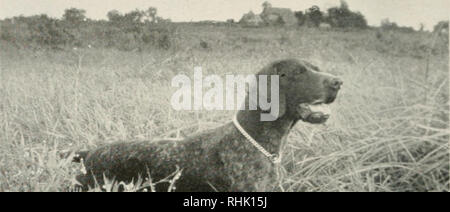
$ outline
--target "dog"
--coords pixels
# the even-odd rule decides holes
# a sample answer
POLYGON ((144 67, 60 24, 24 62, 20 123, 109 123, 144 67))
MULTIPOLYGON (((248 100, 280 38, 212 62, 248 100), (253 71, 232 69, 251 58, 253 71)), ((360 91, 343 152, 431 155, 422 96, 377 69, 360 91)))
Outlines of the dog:
MULTIPOLYGON (((104 185, 104 176, 115 181, 128 183, 141 178, 151 178, 154 183, 169 176, 179 169, 181 176, 172 184, 176 191, 219 191, 230 192, 271 191, 275 190, 276 168, 281 159, 281 150, 286 143, 286 138, 290 131, 299 120, 315 124, 323 123, 329 118, 329 114, 324 109, 335 100, 343 82, 337 77, 320 71, 319 68, 305 61, 293 59, 274 61, 255 75, 279 75, 279 115, 275 121, 260 121, 260 115, 267 112, 259 107, 255 110, 244 109, 238 111, 232 121, 220 127, 189 136, 181 140, 138 141, 113 143, 90 150, 77 152, 73 160, 84 164, 87 173, 78 175, 76 179, 83 191, 98 185, 104 185)), ((155 186, 156 191, 166 191, 171 187, 170 183, 160 183, 155 186)), ((247 90, 246 105, 249 101, 247 90)))

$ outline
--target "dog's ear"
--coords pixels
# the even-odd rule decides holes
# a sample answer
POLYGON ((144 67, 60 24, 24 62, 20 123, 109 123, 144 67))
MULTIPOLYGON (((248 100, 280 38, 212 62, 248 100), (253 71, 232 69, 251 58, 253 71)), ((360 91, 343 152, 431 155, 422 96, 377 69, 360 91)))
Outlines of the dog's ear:
MULTIPOLYGON (((280 61, 273 63, 271 68, 274 70, 274 73, 278 74, 280 77, 285 75, 288 76, 292 74, 296 74, 305 72, 306 70, 305 65, 306 67, 306 64, 303 63, 293 59, 289 60, 286 60, 280 61)), ((317 69, 318 68, 308 63, 307 65, 310 66, 311 66, 312 69, 317 69)))

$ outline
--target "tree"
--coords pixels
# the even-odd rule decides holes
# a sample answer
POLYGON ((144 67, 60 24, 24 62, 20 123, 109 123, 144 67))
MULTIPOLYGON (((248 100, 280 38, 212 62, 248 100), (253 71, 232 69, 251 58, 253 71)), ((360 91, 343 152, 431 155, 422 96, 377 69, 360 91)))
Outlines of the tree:
POLYGON ((117 23, 121 22, 122 18, 122 16, 119 11, 115 10, 111 10, 113 11, 109 11, 107 14, 108 19, 110 22, 117 23))
POLYGON ((267 1, 265 1, 262 5, 263 9, 269 8, 273 6, 267 1))
POLYGON ((332 27, 349 28, 366 28, 367 26, 367 22, 365 18, 362 14, 358 12, 354 12, 350 10, 348 4, 344 1, 342 0, 341 3, 340 7, 333 7, 328 9, 328 16, 326 22, 328 22, 332 27))
POLYGON ((79 26, 82 22, 86 20, 86 15, 85 17, 86 12, 85 10, 73 8, 69 8, 71 9, 66 9, 63 15, 63 21, 65 21, 71 24, 72 25, 79 26))
POLYGON ((340 0, 340 7, 341 9, 350 11, 348 3, 344 0, 340 0))
POLYGON ((73 35, 67 32, 63 26, 61 26, 61 21, 53 18, 48 17, 46 14, 37 15, 24 18, 30 33, 30 38, 29 39, 32 43, 36 43, 42 46, 49 46, 53 48, 58 48, 58 46, 64 45, 69 43, 73 41, 73 35))
POLYGON ((308 9, 308 11, 306 13, 308 21, 313 25, 313 26, 318 27, 322 21, 323 17, 323 13, 321 12, 319 7, 315 5, 308 9))
POLYGON ((151 20, 149 21, 153 23, 157 22, 158 18, 157 20, 157 8, 153 7, 148 8, 145 12, 144 11, 145 17, 146 17, 151 20))
POLYGON ((126 13, 123 17, 123 21, 127 23, 141 23, 144 16, 144 12, 140 11, 136 9, 136 10, 126 13))
POLYGON ((437 23, 434 27, 433 32, 435 32, 439 33, 443 31, 447 31, 448 33, 449 26, 449 22, 448 20, 446 21, 441 21, 437 23))
POLYGON ((294 14, 297 19, 297 22, 299 26, 300 26, 304 25, 306 21, 306 17, 304 13, 302 12, 304 11, 296 11, 294 14))

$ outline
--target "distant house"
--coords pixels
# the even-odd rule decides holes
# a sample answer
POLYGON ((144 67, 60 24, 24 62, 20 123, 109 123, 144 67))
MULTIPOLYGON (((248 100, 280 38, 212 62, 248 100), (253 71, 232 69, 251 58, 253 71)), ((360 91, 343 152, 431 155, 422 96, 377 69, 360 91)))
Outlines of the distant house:
POLYGON ((243 16, 239 22, 242 26, 249 27, 256 27, 260 26, 264 24, 264 22, 260 16, 255 14, 251 11, 248 13, 243 15, 243 16))
POLYGON ((297 25, 297 19, 291 9, 285 8, 265 7, 260 15, 266 24, 271 25, 279 25, 290 26, 297 25))

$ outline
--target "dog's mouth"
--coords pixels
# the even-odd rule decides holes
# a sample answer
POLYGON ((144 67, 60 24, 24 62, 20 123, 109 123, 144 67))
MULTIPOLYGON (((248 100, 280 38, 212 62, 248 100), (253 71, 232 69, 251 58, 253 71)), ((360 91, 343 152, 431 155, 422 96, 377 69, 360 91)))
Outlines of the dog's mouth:
POLYGON ((297 112, 303 121, 315 124, 319 124, 323 123, 327 121, 331 114, 331 110, 329 106, 329 105, 334 99, 330 101, 330 100, 327 99, 326 101, 317 100, 312 103, 303 103, 299 104, 297 108, 297 112))

